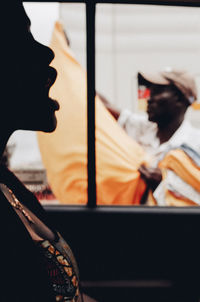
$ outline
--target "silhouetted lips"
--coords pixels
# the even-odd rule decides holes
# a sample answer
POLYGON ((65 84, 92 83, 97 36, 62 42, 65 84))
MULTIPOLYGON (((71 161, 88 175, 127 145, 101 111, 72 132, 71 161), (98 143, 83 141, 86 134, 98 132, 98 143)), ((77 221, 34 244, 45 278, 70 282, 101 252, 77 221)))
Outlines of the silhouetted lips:
POLYGON ((50 99, 52 103, 51 103, 54 110, 56 111, 60 109, 60 107, 59 103, 55 100, 54 99, 50 99))
POLYGON ((46 88, 48 89, 53 85, 55 81, 57 76, 57 72, 56 69, 52 68, 54 67, 49 67, 48 69, 48 73, 47 77, 48 75, 47 81, 45 85, 46 88))

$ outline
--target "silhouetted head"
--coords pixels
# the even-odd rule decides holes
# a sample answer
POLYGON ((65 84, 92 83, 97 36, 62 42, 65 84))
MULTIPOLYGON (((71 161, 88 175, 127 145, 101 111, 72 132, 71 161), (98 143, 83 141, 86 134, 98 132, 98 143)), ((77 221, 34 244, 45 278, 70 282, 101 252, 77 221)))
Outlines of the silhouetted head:
POLYGON ((54 55, 51 49, 37 42, 33 37, 30 30, 30 21, 26 14, 20 1, 9 1, 9 5, 3 2, 1 6, 1 12, 7 13, 8 18, 5 24, 0 23, 1 31, 1 51, 0 49, 2 71, 1 94, 0 126, 11 132, 18 129, 31 130, 39 130, 47 132, 53 131, 56 127, 56 122, 55 111, 59 109, 58 103, 49 97, 49 90, 56 78, 56 70, 49 66, 54 57, 54 55))

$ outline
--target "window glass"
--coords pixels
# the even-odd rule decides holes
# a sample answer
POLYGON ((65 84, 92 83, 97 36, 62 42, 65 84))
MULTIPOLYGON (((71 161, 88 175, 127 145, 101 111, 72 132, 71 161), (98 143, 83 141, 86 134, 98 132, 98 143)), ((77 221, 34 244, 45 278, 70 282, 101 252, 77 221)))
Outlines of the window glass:
POLYGON ((193 103, 194 99, 198 100, 195 89, 199 92, 200 60, 199 54, 200 48, 200 12, 199 8, 140 5, 116 5, 98 4, 96 20, 96 88, 100 96, 100 102, 97 106, 97 198, 99 203, 118 205, 149 205, 172 206, 188 206, 199 205, 199 178, 195 174, 199 169, 198 164, 194 161, 195 155, 200 156, 200 113, 198 103, 193 103), (101 102, 108 108, 107 112, 101 107, 101 102), (161 76, 160 72, 165 72, 165 76, 161 76), (188 154, 191 147, 193 153, 188 154), (192 74, 192 79, 189 75, 185 71, 192 74), (159 87, 154 90, 157 83, 159 87), (189 102, 193 105, 188 107, 189 102))
MULTIPOLYGON (((96 159, 97 205, 195 206, 200 204, 199 180, 200 152, 200 106, 198 100, 200 77, 199 67, 200 45, 200 8, 138 5, 97 4, 96 9, 96 139, 96 159)), ((51 46, 55 53, 55 58, 52 64, 58 70, 58 77, 50 92, 60 103, 60 109, 57 115, 58 125, 56 131, 51 134, 18 131, 11 136, 4 159, 9 158, 8 165, 19 177, 38 197, 43 204, 87 204, 87 104, 86 81, 86 20, 84 4, 62 3, 25 3, 25 8, 32 22, 31 29, 35 38, 40 42, 51 46)))

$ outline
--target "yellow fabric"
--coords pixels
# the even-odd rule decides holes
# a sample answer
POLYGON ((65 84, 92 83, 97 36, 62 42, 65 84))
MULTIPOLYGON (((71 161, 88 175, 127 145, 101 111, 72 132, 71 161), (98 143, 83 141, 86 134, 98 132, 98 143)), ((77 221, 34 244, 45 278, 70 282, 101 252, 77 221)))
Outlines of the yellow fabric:
MULTIPOLYGON (((168 169, 172 170, 182 179, 187 183, 190 185, 199 192, 200 192, 200 170, 195 164, 187 155, 184 151, 180 149, 176 149, 169 152, 165 157, 159 164, 159 166, 162 170, 163 178, 164 180, 166 176, 166 170, 168 169)), ((175 196, 173 193, 166 189, 165 194, 166 205, 171 206, 195 206, 196 204, 192 201, 188 199, 184 198, 180 196, 175 196)))
POLYGON ((154 193, 150 190, 147 197, 147 201, 146 201, 145 205, 150 206, 157 206, 157 202, 154 197, 153 194, 154 193))
POLYGON ((169 152, 163 160, 159 163, 159 167, 162 169, 164 168, 173 170, 177 175, 199 192, 200 192, 200 170, 194 163, 185 153, 185 152, 180 149, 176 149, 169 152))
MULTIPOLYGON (((58 70, 58 76, 54 85, 51 89, 51 97, 58 100, 60 104, 60 109, 57 113, 57 117, 58 123, 57 128, 52 134, 38 133, 38 141, 44 165, 46 167, 48 180, 51 187, 56 197, 61 203, 68 204, 87 204, 87 134, 86 89, 86 73, 75 59, 67 45, 61 24, 57 22, 55 26, 52 38, 51 47, 55 53, 55 58, 52 65, 58 70)), ((97 182, 97 203, 102 205, 115 204, 127 205, 134 204, 139 204, 142 195, 145 189, 145 185, 137 170, 141 163, 145 163, 147 159, 146 155, 141 147, 131 139, 128 136, 118 125, 114 119, 106 109, 97 96, 96 98, 96 160, 97 182)))

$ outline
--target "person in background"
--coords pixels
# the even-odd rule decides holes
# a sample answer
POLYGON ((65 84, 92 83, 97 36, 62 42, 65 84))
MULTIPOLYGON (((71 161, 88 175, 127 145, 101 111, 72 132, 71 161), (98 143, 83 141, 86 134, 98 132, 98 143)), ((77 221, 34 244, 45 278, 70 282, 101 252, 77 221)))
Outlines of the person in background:
POLYGON ((145 115, 136 114, 126 109, 121 111, 110 103, 101 95, 101 99, 109 111, 127 133, 131 137, 139 143, 144 149, 144 150, 154 157, 154 162, 151 167, 148 167, 141 165, 139 170, 142 177, 150 188, 154 191, 160 182, 162 178, 160 169, 157 166, 158 161, 169 149, 191 140, 191 132, 192 130, 190 124, 186 121, 184 119, 187 108, 197 99, 197 90, 194 78, 189 72, 180 70, 173 70, 149 74, 140 72, 138 75, 139 81, 144 85, 150 89, 150 97, 147 103, 147 114, 145 115))
MULTIPOLYGON (((1 292, 1 301, 8 302, 14 301, 19 302, 28 302, 83 301, 83 295, 79 292, 79 277, 78 268, 74 257, 68 245, 49 220, 46 213, 34 195, 29 191, 3 163, 0 167, 0 193, 1 215, 0 223, 1 235, 1 252, 0 261, 2 278, 0 286, 1 292)), ((57 71, 49 65, 55 56, 51 49, 35 41, 30 31, 30 22, 20 1, 4 1, 1 5, 1 10, 4 14, 8 13, 9 19, 5 24, 1 24, 1 72, 3 76, 1 82, 2 93, 1 98, 0 123, 0 153, 2 157, 10 135, 16 130, 37 130, 49 133, 55 130, 57 122, 55 113, 59 108, 59 103, 49 97, 49 91, 56 79, 57 71)), ((87 301, 86 295, 84 301, 87 301)))

